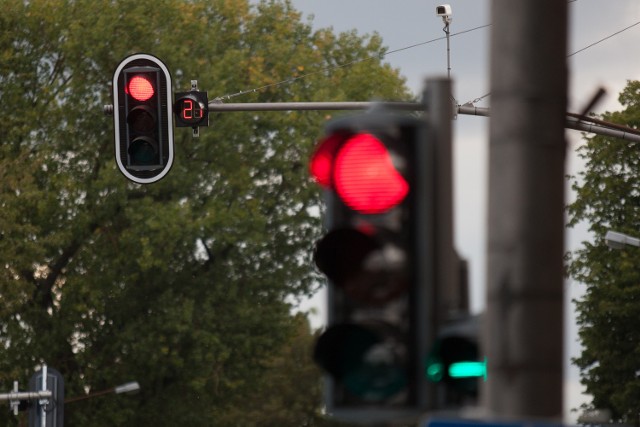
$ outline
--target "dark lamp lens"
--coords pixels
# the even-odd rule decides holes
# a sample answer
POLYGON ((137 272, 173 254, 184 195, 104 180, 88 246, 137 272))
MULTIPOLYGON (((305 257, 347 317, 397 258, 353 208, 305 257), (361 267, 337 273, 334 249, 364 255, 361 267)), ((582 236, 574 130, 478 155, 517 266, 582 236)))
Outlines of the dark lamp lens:
POLYGON ((141 105, 131 110, 131 111, 127 117, 127 121, 132 130, 136 132, 143 133, 147 133, 151 132, 155 129, 156 123, 156 117, 152 110, 146 105, 141 105))
POLYGON ((351 300, 374 305, 379 305, 390 301, 398 297, 406 288, 408 279, 404 271, 406 263, 406 253, 393 242, 379 235, 371 235, 355 229, 344 228, 331 231, 317 243, 314 254, 314 260, 319 270, 326 275, 328 279, 343 291, 351 300))
POLYGON ((133 163, 137 165, 152 165, 157 163, 157 147, 155 141, 150 138, 144 137, 138 137, 129 145, 129 154, 133 163))
POLYGON ((314 360, 335 379, 343 384, 350 392, 366 401, 372 402, 385 400, 395 396, 407 386, 407 371, 404 366, 407 349, 398 342, 396 336, 383 328, 368 327, 352 324, 340 324, 330 328, 318 339, 314 352, 314 360))

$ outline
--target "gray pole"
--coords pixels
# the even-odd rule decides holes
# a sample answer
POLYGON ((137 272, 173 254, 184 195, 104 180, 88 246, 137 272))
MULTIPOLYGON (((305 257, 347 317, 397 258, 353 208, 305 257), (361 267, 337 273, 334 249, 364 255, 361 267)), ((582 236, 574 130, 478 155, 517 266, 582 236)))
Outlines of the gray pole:
POLYGON ((434 321, 436 325, 442 325, 460 306, 459 268, 457 255, 454 248, 454 228, 453 187, 452 121, 454 113, 454 108, 452 100, 452 84, 448 78, 429 78, 426 82, 423 98, 426 105, 426 119, 429 125, 430 136, 435 140, 436 172, 435 200, 436 208, 437 228, 435 232, 436 249, 435 260, 437 274, 436 281, 437 285, 435 301, 437 305, 434 309, 434 321))
POLYGON ((484 348, 488 358, 489 373, 484 396, 489 414, 518 417, 561 418, 563 408, 563 258, 565 163, 564 129, 566 116, 567 68, 567 2, 554 0, 492 0, 491 71, 492 115, 490 121, 487 313, 484 348))

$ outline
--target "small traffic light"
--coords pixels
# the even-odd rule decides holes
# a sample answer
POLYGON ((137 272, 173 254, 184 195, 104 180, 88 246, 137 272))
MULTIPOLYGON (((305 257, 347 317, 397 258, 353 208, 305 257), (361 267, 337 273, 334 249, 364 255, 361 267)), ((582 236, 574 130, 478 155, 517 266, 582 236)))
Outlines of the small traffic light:
POLYGON ((480 380, 487 381, 487 360, 482 356, 479 348, 480 316, 470 316, 466 315, 459 318, 450 320, 440 330, 427 360, 426 375, 429 380, 438 385, 439 405, 441 409, 452 409, 477 403, 480 380))
POLYGON ((310 161, 310 173, 325 188, 327 207, 325 221, 327 232, 316 244, 314 258, 317 268, 328 277, 328 328, 317 340, 313 358, 327 374, 327 410, 335 416, 348 421, 383 422, 416 417, 429 407, 428 382, 422 373, 431 335, 429 317, 434 277, 433 260, 433 147, 428 138, 424 122, 414 117, 383 112, 376 112, 336 120, 327 124, 327 136, 320 143, 310 161))
POLYGON ((171 77, 167 67, 156 57, 146 54, 135 54, 124 59, 114 71, 113 81, 115 151, 117 164, 121 172, 132 181, 145 184, 156 182, 167 174, 172 165, 174 155, 171 77))

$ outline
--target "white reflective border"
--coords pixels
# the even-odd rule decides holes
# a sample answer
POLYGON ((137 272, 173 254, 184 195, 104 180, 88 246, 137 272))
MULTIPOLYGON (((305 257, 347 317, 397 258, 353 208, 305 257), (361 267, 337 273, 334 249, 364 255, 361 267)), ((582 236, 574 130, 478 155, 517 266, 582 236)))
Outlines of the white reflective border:
POLYGON ((161 179, 168 173, 172 166, 174 156, 173 147, 173 123, 172 100, 172 87, 171 74, 165 65, 161 60, 154 56, 147 54, 140 53, 131 55, 122 60, 116 69, 113 76, 114 125, 115 155, 118 167, 123 174, 131 181, 142 184, 147 184, 155 182, 161 179), (161 173, 154 177, 150 178, 140 178, 131 174, 121 162, 120 149, 120 131, 119 114, 118 83, 118 77, 122 71, 129 63, 139 59, 143 59, 150 60, 160 68, 165 73, 167 84, 167 114, 168 138, 169 155, 167 164, 161 173))

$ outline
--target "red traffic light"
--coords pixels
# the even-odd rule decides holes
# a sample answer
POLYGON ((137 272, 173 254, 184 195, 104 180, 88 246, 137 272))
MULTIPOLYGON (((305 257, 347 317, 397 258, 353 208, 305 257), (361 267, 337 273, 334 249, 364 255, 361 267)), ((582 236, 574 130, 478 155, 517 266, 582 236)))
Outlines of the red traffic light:
POLYGON ((120 171, 133 182, 144 184, 156 182, 167 174, 173 162, 173 120, 171 75, 165 64, 159 59, 149 54, 139 53, 124 58, 118 65, 113 73, 114 135, 116 162, 120 171))
POLYGON ((432 261, 434 253, 432 202, 433 167, 432 144, 423 119, 381 110, 332 120, 325 128, 326 136, 313 154, 309 167, 314 179, 327 188, 324 224, 327 230, 314 246, 313 259, 317 268, 327 279, 328 327, 315 343, 314 360, 328 376, 325 393, 327 412, 346 421, 387 422, 415 419, 432 407, 431 387, 422 373, 428 354, 427 344, 432 340, 430 322, 435 304, 430 291, 436 278, 432 261))
POLYGON ((138 101, 143 102, 148 100, 155 94, 155 90, 150 80, 142 75, 136 75, 131 78, 128 82, 127 91, 132 97, 138 101))

